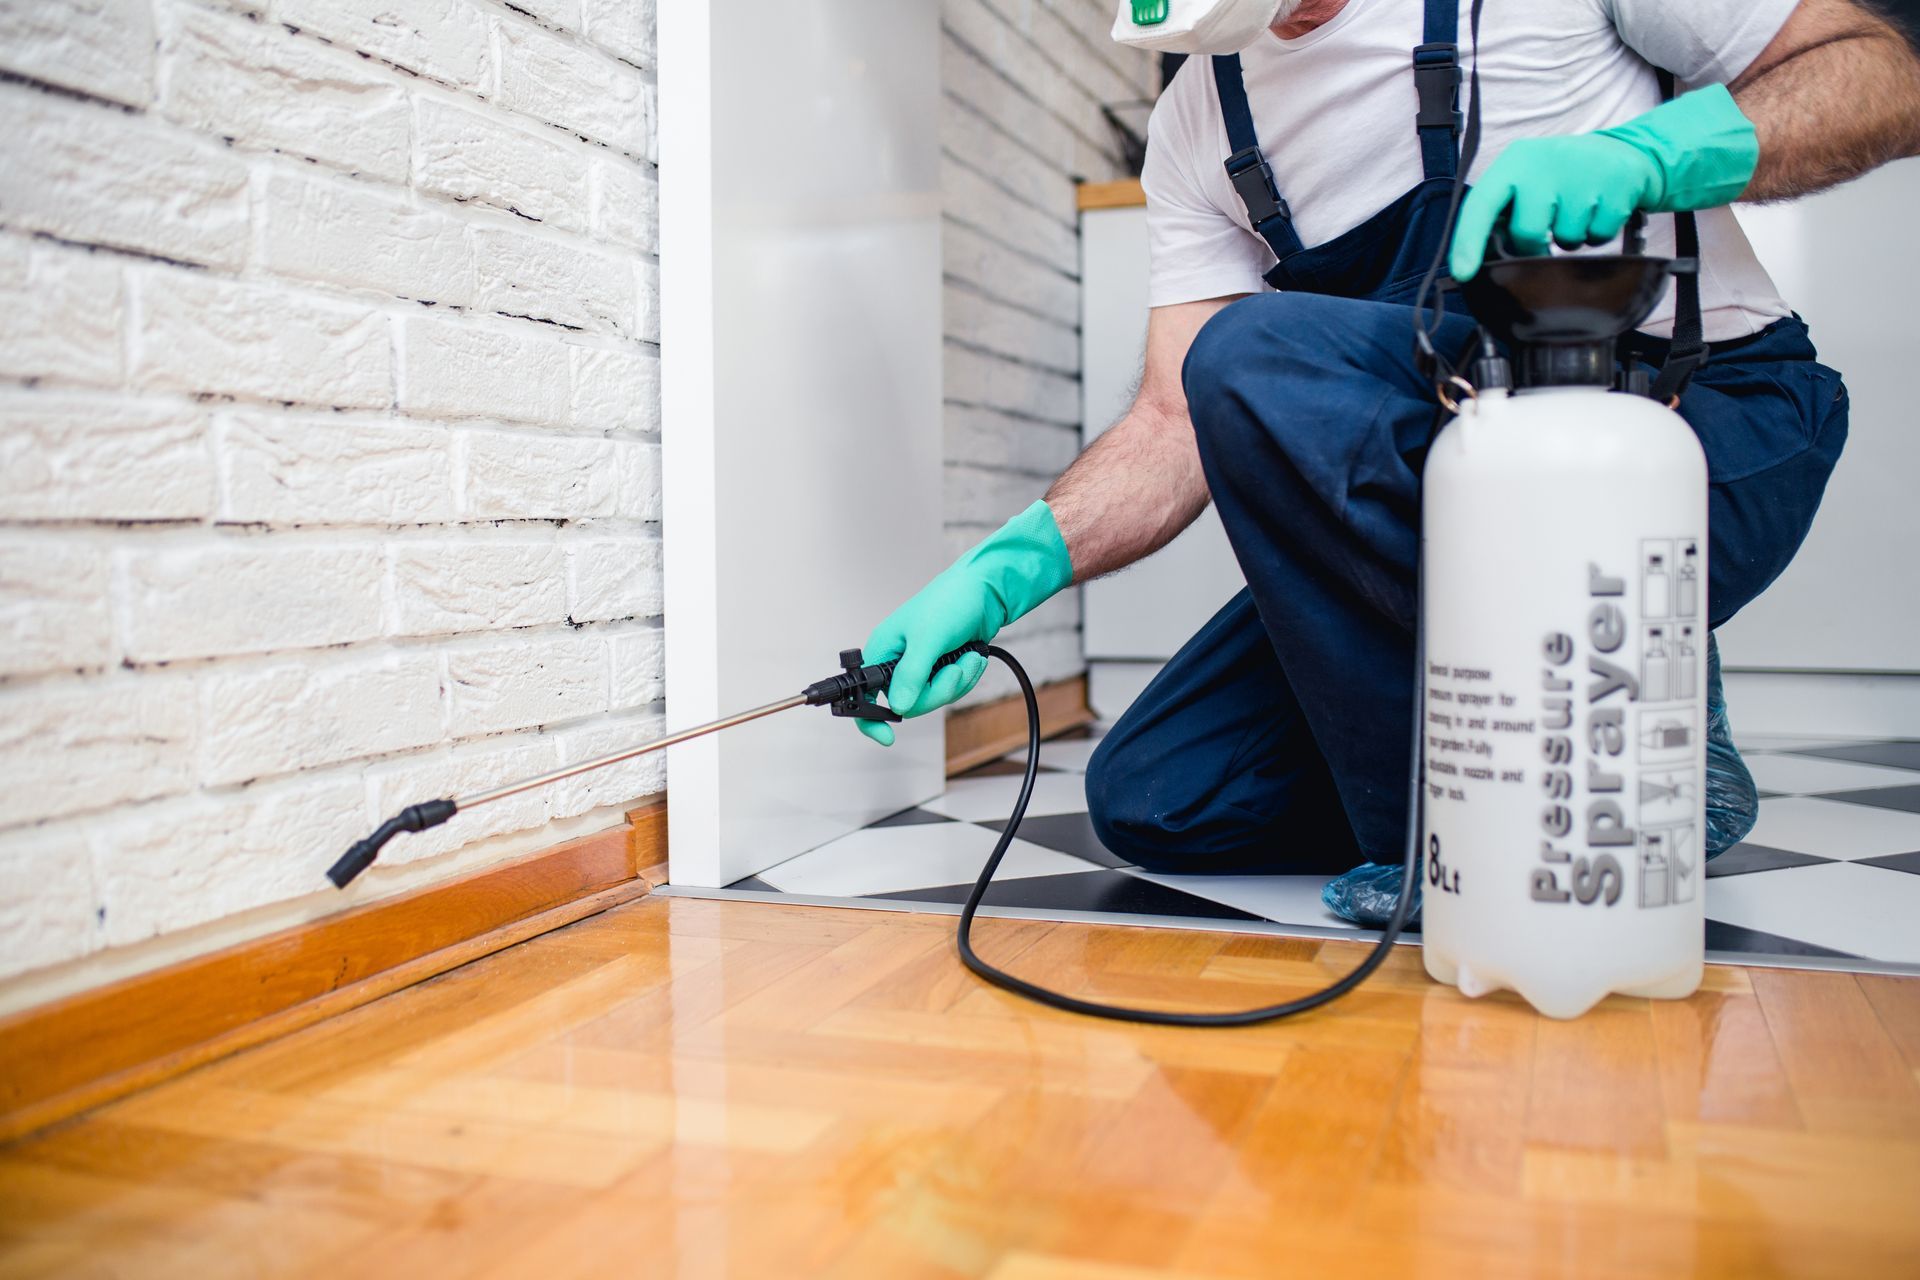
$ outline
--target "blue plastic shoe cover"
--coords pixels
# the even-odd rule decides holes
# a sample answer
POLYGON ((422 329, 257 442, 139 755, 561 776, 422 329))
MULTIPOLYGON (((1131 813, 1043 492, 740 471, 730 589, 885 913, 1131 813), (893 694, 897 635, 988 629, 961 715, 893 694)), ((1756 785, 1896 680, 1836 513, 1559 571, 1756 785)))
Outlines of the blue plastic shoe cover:
POLYGON ((1710 634, 1707 649, 1708 675, 1706 754, 1706 856, 1709 860, 1739 842, 1750 832, 1758 818, 1758 793, 1751 774, 1734 745, 1722 685, 1720 661, 1716 637, 1710 634))
MULTIPOLYGON (((1336 915, 1362 927, 1381 928, 1387 923, 1398 903, 1402 887, 1403 865, 1367 863, 1355 868, 1329 881, 1322 890, 1322 903, 1336 915)), ((1415 899, 1407 923, 1417 922, 1420 912, 1420 886, 1416 882, 1415 899)))

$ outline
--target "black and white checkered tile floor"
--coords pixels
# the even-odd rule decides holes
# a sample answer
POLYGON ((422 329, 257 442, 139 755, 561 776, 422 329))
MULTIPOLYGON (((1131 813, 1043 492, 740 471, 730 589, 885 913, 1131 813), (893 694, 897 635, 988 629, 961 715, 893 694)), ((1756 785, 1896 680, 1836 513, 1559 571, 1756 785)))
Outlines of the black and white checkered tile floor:
MULTIPOLYGON (((1713 959, 1920 973, 1920 741, 1859 741, 1752 738, 1740 744, 1762 793, 1760 818, 1748 840, 1708 864, 1707 947, 1713 959)), ((1046 742, 1040 776, 1025 820, 987 898, 984 914, 1214 928, 1315 936, 1370 936, 1327 912, 1320 900, 1323 876, 1182 876, 1151 874, 1126 865, 1099 844, 1086 811, 1083 773, 1097 733, 1046 742)), ((876 908, 956 912, 999 834, 1018 789, 1023 755, 1016 753, 952 781, 944 795, 717 891, 724 894, 876 908)))

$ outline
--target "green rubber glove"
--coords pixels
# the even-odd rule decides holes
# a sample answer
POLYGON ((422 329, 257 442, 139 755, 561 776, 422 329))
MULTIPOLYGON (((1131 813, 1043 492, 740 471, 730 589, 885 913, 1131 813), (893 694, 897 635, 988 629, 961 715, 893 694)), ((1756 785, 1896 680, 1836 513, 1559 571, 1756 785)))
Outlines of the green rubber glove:
POLYGON ((1756 132, 1724 86, 1714 85, 1685 94, 1620 125, 1586 134, 1517 140, 1508 146, 1473 186, 1458 216, 1450 254, 1450 269, 1455 280, 1469 280, 1480 268, 1489 236, 1503 212, 1510 210, 1510 229, 1515 248, 1526 254, 1546 254, 1552 241, 1566 248, 1607 242, 1619 234, 1635 210, 1675 212, 1725 205, 1738 198, 1753 176, 1759 154, 1756 132))
MULTIPOLYGON (((1048 505, 1039 500, 965 554, 879 624, 869 637, 862 653, 868 665, 899 657, 887 695, 888 706, 904 717, 918 716, 953 702, 969 693, 986 671, 987 658, 971 652, 930 678, 932 665, 945 654, 972 640, 989 641, 1003 628, 1070 584, 1073 572, 1069 553, 1048 505)), ((859 731, 885 746, 894 743, 894 729, 888 722, 857 720, 859 731)))

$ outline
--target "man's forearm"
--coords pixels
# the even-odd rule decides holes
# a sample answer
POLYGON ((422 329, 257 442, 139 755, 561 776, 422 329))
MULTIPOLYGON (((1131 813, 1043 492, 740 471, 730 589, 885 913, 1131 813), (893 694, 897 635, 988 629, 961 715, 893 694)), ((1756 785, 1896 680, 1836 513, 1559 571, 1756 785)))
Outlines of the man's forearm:
POLYGON ((1789 199, 1845 182, 1891 160, 1920 153, 1920 61, 1897 29, 1852 0, 1803 0, 1776 40, 1730 87, 1741 110, 1754 124, 1759 143, 1759 165, 1741 198, 1750 201, 1789 199))
POLYGON ((1210 500, 1192 428, 1185 417, 1138 403, 1130 413, 1083 452, 1045 495, 1072 558, 1075 582, 1085 581, 1125 567, 1166 545, 1198 516, 1210 500))

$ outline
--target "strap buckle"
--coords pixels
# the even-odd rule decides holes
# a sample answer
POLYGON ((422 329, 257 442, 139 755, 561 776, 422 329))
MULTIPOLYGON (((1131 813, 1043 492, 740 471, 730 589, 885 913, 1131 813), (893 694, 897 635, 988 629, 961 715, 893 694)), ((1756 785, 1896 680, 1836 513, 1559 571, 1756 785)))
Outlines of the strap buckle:
POLYGON ((1256 229, 1276 216, 1291 221, 1290 207, 1279 193, 1269 163, 1256 145, 1234 153, 1225 163, 1225 168, 1235 189, 1245 206, 1251 223, 1256 229))
POLYGON ((1417 99, 1416 128, 1423 129, 1447 128, 1455 136, 1461 134, 1464 120, 1458 104, 1462 77, 1457 43, 1435 42, 1416 45, 1412 56, 1417 99))

